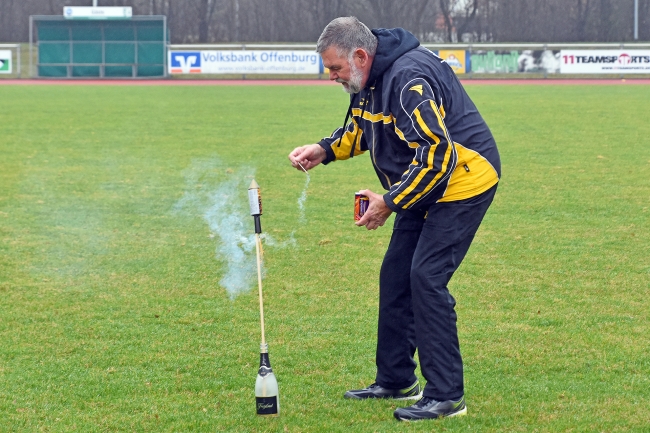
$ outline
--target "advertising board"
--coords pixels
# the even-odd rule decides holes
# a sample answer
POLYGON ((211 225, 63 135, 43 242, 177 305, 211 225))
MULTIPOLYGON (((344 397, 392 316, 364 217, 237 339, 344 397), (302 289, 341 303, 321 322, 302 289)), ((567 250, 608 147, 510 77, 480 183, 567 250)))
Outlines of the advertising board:
POLYGON ((568 74, 576 73, 579 74, 632 74, 637 73, 646 74, 650 74, 650 50, 561 50, 561 73, 568 74))
POLYGON ((560 72, 560 52, 549 50, 525 50, 521 51, 513 50, 508 51, 476 51, 471 54, 471 71, 477 73, 556 73, 560 72))
POLYGON ((464 50, 438 50, 438 56, 446 61, 447 64, 453 69, 456 74, 464 74, 470 70, 467 60, 469 60, 468 52, 464 50))
POLYGON ((320 56, 315 51, 275 50, 256 50, 204 51, 169 51, 168 60, 170 74, 322 74, 324 70, 320 56))
POLYGON ((0 74, 12 74, 12 50, 0 50, 0 74))

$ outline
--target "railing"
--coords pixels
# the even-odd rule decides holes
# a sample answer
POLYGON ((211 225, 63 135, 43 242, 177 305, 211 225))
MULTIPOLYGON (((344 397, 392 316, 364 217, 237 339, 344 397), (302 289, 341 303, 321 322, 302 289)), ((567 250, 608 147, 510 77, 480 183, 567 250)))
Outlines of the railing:
MULTIPOLYGON (((534 50, 556 49, 573 49, 580 48, 591 49, 650 48, 650 42, 644 43, 571 43, 432 43, 426 42, 421 45, 428 48, 451 50, 473 49, 478 50, 494 49, 505 50, 513 48, 518 48, 534 50)), ((316 43, 224 43, 220 44, 169 44, 168 49, 176 50, 193 49, 240 49, 244 50, 249 49, 316 49, 316 43)))

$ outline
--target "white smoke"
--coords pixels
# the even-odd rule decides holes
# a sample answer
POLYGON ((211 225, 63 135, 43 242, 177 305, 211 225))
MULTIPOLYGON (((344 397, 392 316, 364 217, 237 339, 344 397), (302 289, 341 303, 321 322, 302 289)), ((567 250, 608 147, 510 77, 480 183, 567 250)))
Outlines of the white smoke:
POLYGON ((218 158, 193 160, 193 163, 182 172, 186 182, 186 189, 184 195, 174 206, 175 211, 194 216, 201 216, 210 229, 210 238, 216 240, 215 256, 225 263, 224 274, 219 284, 225 289, 231 299, 253 287, 257 272, 256 261, 254 226, 253 219, 249 214, 247 193, 248 187, 256 171, 248 166, 235 169, 225 166, 218 158))
MULTIPOLYGON (((200 216, 208 225, 210 232, 210 238, 216 241, 215 254, 217 259, 225 263, 224 274, 219 283, 232 299, 256 286, 257 271, 254 226, 254 222, 250 214, 248 204, 248 187, 255 174, 255 170, 249 167, 229 168, 217 158, 195 160, 182 173, 186 182, 186 189, 184 195, 174 206, 175 212, 193 216, 200 216)), ((293 230, 287 239, 280 243, 268 234, 261 234, 264 245, 277 248, 296 245, 293 230)), ((309 182, 308 174, 302 194, 298 200, 300 222, 305 223, 305 204, 309 182)), ((265 272, 262 260, 262 269, 263 277, 265 272)))
POLYGON ((251 288, 256 273, 255 238, 253 231, 253 219, 245 210, 242 205, 249 204, 242 197, 241 191, 247 192, 247 186, 245 180, 250 180, 248 177, 238 177, 222 184, 215 191, 209 195, 210 205, 203 214, 203 218, 210 228, 211 235, 217 238, 216 256, 226 262, 226 273, 220 281, 221 286, 226 289, 231 299, 251 288))
POLYGON ((302 225, 306 222, 305 213, 305 204, 307 197, 307 191, 310 180, 310 176, 308 172, 305 172, 306 176, 306 179, 305 183, 304 188, 301 195, 298 200, 299 216, 299 221, 302 225))

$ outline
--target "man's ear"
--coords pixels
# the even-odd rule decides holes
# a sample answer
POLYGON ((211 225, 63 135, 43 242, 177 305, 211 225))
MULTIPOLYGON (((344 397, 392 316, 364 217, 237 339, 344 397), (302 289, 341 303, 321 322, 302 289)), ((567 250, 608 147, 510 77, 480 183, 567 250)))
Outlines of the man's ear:
POLYGON ((357 58, 360 66, 363 67, 367 64, 370 58, 368 54, 365 50, 359 48, 354 51, 354 57, 357 58))

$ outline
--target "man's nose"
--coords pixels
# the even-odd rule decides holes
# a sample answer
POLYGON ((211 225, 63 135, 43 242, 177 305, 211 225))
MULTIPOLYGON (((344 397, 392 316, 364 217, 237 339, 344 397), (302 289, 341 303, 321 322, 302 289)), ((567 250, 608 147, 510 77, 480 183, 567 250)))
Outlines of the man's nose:
POLYGON ((332 80, 332 81, 337 79, 338 78, 337 74, 333 71, 330 70, 329 73, 329 79, 332 80))

